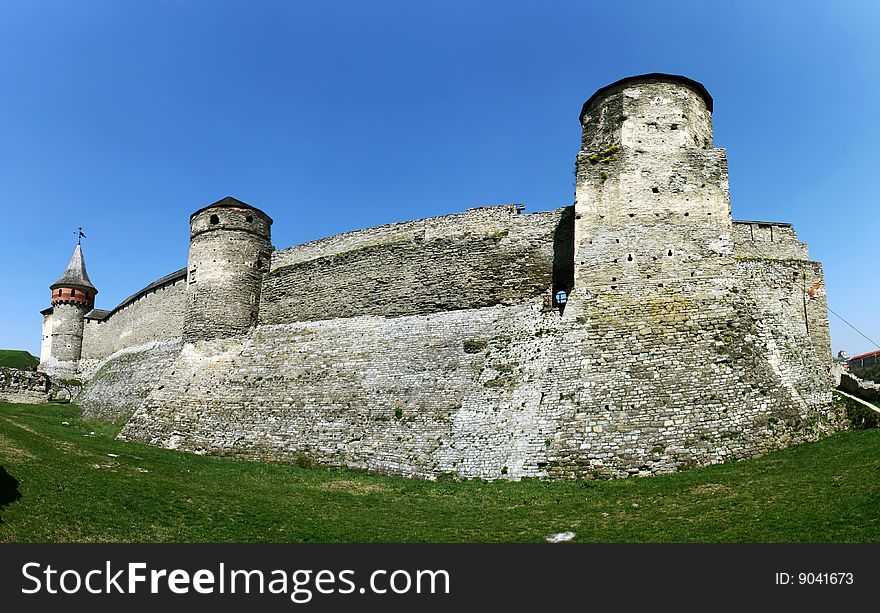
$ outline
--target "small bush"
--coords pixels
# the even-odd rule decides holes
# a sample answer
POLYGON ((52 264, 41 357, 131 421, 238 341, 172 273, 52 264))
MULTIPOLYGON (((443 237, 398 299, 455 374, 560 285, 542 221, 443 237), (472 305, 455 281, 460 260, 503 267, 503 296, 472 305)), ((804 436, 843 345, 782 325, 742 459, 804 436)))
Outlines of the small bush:
POLYGON ((464 351, 471 354, 478 353, 487 347, 487 341, 479 340, 465 340, 463 344, 464 351))
POLYGON ((861 429, 880 428, 880 414, 849 398, 839 394, 835 394, 835 405, 842 406, 847 421, 852 429, 861 429))
POLYGON ((851 373, 855 376, 866 381, 872 381, 880 384, 880 363, 863 368, 851 369, 851 373))
POLYGON ((294 461, 295 465, 301 468, 312 468, 315 466, 314 462, 310 456, 304 454, 300 454, 296 456, 294 461))

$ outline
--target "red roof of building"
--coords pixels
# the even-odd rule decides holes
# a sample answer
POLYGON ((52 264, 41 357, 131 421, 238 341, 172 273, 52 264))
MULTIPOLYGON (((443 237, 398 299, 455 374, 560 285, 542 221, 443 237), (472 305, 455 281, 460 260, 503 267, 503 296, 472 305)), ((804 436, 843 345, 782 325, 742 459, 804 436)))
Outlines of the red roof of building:
POLYGON ((852 357, 848 360, 854 360, 867 358, 872 357, 880 357, 880 350, 870 352, 852 357))

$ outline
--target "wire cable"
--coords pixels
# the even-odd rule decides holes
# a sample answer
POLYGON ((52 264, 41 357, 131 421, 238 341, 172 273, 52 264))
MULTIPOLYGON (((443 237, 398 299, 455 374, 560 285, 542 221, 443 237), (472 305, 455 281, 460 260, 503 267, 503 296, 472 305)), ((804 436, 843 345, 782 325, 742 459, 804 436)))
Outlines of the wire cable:
POLYGON ((859 330, 856 327, 841 316, 828 306, 828 311, 833 314, 855 331, 870 342, 880 350, 880 345, 875 341, 859 330))

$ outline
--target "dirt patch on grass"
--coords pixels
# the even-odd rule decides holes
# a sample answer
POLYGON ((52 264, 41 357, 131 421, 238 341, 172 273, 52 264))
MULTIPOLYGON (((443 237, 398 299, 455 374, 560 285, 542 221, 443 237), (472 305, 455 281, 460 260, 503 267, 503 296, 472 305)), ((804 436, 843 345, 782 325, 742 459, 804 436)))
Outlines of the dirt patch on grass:
POLYGON ((376 484, 364 483, 353 480, 337 480, 320 484, 316 489, 327 491, 343 491, 355 495, 365 495, 384 492, 389 489, 384 486, 376 484))
POLYGON ((3 419, 14 426, 32 434, 43 441, 47 442, 54 447, 61 450, 67 454, 82 456, 92 455, 78 448, 72 443, 41 433, 29 426, 14 419, 7 417, 3 417, 3 419))
POLYGON ((43 435, 34 429, 29 426, 18 421, 8 417, 4 417, 5 420, 19 428, 36 435, 42 437, 43 435))
POLYGON ((693 488, 690 491, 691 493, 704 495, 709 494, 725 494, 731 492, 731 488, 722 484, 712 483, 706 483, 693 488))
POLYGON ((27 450, 20 447, 11 439, 0 433, 0 453, 10 458, 25 459, 34 459, 36 456, 27 450))

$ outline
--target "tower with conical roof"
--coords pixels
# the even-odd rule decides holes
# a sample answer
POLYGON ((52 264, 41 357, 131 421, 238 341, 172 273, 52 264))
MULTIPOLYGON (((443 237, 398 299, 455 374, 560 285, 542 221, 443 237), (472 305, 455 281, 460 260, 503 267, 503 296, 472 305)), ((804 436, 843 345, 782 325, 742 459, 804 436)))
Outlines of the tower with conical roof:
POLYGON ((88 277, 81 245, 77 244, 69 263, 60 278, 50 286, 52 293, 52 306, 43 311, 43 330, 41 350, 40 369, 51 374, 66 376, 75 375, 81 355, 85 314, 93 308, 95 296, 98 292, 88 277))

